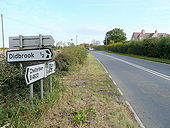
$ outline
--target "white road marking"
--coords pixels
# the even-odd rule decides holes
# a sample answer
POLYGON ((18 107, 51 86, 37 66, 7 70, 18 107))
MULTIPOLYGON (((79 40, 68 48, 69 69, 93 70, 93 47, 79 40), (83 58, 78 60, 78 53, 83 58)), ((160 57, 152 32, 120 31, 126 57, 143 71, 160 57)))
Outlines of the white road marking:
POLYGON ((103 53, 97 53, 99 54, 110 57, 114 59, 122 62, 130 65, 137 68, 150 73, 155 75, 159 77, 170 81, 170 76, 160 73, 150 69, 146 68, 142 66, 140 66, 136 64, 131 63, 122 59, 117 58, 109 55, 101 54, 103 53))
POLYGON ((125 101, 129 108, 133 113, 136 120, 140 126, 141 128, 145 128, 145 127, 140 119, 132 107, 128 101, 125 101))
POLYGON ((111 75, 109 75, 110 79, 112 79, 111 75))
POLYGON ((115 86, 116 85, 117 86, 116 82, 112 79, 112 80, 115 86))
POLYGON ((121 95, 123 96, 123 92, 119 89, 121 88, 117 88, 121 95))
POLYGON ((100 64, 101 64, 104 69, 107 74, 108 72, 107 70, 102 63, 97 59, 99 58, 96 58, 100 64))

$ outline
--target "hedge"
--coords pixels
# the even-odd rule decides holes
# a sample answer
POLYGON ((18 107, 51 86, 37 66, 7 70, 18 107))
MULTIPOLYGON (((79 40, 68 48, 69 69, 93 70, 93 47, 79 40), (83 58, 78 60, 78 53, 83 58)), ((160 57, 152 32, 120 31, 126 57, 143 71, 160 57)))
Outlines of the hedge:
POLYGON ((144 56, 151 57, 161 58, 166 59, 170 59, 170 37, 163 37, 159 38, 147 38, 143 40, 127 41, 129 42, 123 43, 117 43, 105 46, 99 46, 93 47, 97 50, 106 50, 120 53, 131 54, 144 56))

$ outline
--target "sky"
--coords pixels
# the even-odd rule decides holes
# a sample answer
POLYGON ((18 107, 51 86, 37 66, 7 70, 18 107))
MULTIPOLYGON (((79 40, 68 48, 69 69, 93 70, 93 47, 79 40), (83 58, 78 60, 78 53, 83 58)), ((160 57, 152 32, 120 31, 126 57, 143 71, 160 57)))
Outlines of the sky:
MULTIPOLYGON (((104 39, 106 32, 115 28, 119 28, 123 29, 129 41, 133 32, 139 32, 143 29, 145 29, 145 32, 153 32, 156 30, 163 33, 170 33, 170 4, 169 0, 0 0, 0 12, 4 17, 5 46, 7 48, 9 43, 8 38, 10 36, 16 36, 20 35, 27 36, 32 36, 41 34, 44 35, 52 35, 55 41, 58 42, 58 41, 69 42, 73 39, 73 43, 76 39, 76 34, 78 37, 78 43, 91 43, 92 40, 98 40, 102 43, 104 39)), ((0 30, 0 47, 2 47, 2 33, 0 30)))

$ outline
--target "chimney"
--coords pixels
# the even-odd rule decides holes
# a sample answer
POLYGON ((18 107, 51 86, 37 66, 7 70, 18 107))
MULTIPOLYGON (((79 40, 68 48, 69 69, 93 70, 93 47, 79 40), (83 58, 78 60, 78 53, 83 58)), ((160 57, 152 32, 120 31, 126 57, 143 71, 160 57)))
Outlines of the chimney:
POLYGON ((159 31, 155 30, 155 34, 159 33, 157 32, 159 31))
POLYGON ((145 34, 145 30, 143 28, 141 31, 141 34, 145 34))

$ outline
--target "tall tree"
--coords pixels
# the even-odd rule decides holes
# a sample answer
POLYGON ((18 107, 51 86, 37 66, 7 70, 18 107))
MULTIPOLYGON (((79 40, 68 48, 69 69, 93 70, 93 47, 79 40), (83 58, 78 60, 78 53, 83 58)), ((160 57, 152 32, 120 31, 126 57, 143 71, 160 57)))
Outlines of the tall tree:
POLYGON ((111 40, 115 42, 115 43, 125 41, 127 39, 126 36, 126 35, 123 31, 123 29, 118 28, 114 28, 114 29, 107 32, 105 38, 106 39, 102 42, 106 45, 108 45, 111 40))

